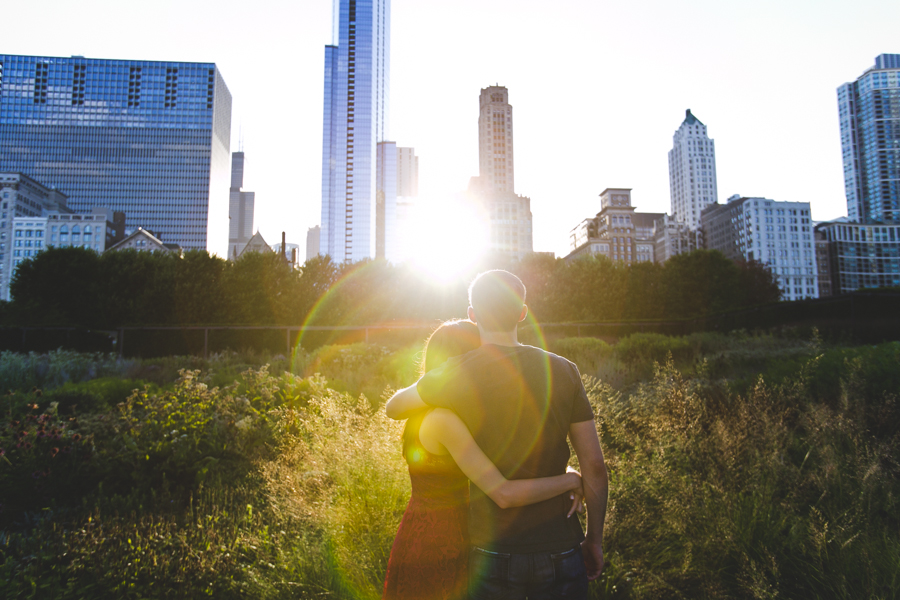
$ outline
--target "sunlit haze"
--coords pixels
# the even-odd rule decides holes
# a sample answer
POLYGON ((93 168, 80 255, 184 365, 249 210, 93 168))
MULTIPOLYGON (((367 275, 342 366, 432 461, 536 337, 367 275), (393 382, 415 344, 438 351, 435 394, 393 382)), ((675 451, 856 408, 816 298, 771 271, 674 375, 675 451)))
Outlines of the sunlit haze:
POLYGON ((409 224, 409 230, 402 235, 401 256, 429 279, 439 283, 453 281, 470 270, 478 261, 487 249, 485 243, 487 236, 484 217, 480 215, 477 208, 462 200, 446 198, 422 198, 418 210, 414 212, 409 224), (447 211, 446 206, 454 206, 455 210, 447 211))
MULTIPOLYGON (((715 143, 720 203, 732 194, 811 203, 814 220, 846 215, 836 94, 837 86, 856 79, 882 53, 900 53, 900 1, 779 0, 610 2, 606 1, 460 0, 451 3, 393 0, 391 12, 391 141, 417 149, 421 203, 455 198, 478 172, 477 118, 479 89, 494 84, 506 86, 514 109, 516 193, 531 197, 535 250, 565 254, 567 232, 581 220, 599 211, 598 194, 606 187, 630 187, 638 212, 670 212, 667 153, 687 107, 706 124, 715 143)), ((305 247, 306 229, 320 223, 324 46, 331 41, 332 0, 236 2, 162 1, 153 3, 88 0, 77 2, 7 2, 2 52, 14 54, 216 62, 234 98, 231 151, 237 150, 242 137, 248 164, 245 188, 256 192, 256 227, 267 240, 277 240, 285 229, 288 241, 305 247)), ((444 207, 417 233, 433 243, 437 236, 460 234, 444 207)))

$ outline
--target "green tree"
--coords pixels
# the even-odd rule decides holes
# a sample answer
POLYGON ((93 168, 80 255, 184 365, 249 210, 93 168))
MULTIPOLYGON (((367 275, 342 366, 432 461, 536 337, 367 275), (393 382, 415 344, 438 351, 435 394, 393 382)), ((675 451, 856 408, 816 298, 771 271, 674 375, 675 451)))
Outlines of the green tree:
POLYGON ((102 292, 100 288, 101 276, 98 254, 92 250, 74 247, 59 248, 49 247, 33 258, 24 260, 14 271, 10 284, 10 291, 17 317, 22 319, 22 324, 53 326, 76 326, 93 327, 105 325, 108 321, 101 308, 102 292))
POLYGON ((202 250, 190 250, 185 253, 181 260, 177 262, 173 282, 173 324, 192 325, 207 323, 222 323, 228 321, 227 308, 227 299, 222 288, 224 274, 227 267, 227 261, 202 250))
POLYGON ((522 280, 526 287, 526 300, 530 311, 535 319, 541 322, 555 322, 570 319, 561 309, 564 302, 560 295, 559 281, 560 271, 564 268, 562 259, 558 259, 548 254, 532 254, 522 259, 512 271, 522 280))
POLYGON ((565 303, 560 306, 562 315, 569 315, 567 320, 578 321, 616 321, 622 319, 626 290, 627 267, 622 263, 613 261, 606 256, 593 255, 564 263, 564 267, 559 272, 559 291, 565 303))
POLYGON ((762 263, 755 261, 738 261, 737 266, 739 267, 742 305, 752 306, 780 301, 782 293, 777 283, 777 279, 770 269, 762 263))
POLYGON ((666 292, 664 281, 664 267, 660 264, 649 262, 640 262, 631 265, 628 269, 626 280, 626 298, 624 308, 624 316, 628 319, 664 319, 666 292))
POLYGON ((168 252, 144 252, 128 249, 123 251, 107 252, 100 256, 101 276, 99 287, 102 292, 101 305, 103 309, 105 322, 111 327, 126 325, 166 325, 172 323, 172 315, 175 272, 180 260, 179 255, 168 252))
POLYGON ((741 305, 740 273, 736 264, 727 258, 720 252, 713 250, 697 250, 692 252, 674 256, 664 264, 663 278, 665 290, 665 317, 675 319, 697 317, 723 312, 741 305))
POLYGON ((225 317, 231 324, 260 325, 285 324, 295 322, 292 299, 296 291, 301 272, 295 270, 279 255, 269 252, 250 252, 242 255, 236 261, 229 263, 223 274, 221 292, 226 298, 225 317))
POLYGON ((304 263, 300 270, 300 275, 293 298, 292 323, 298 325, 305 322, 324 295, 334 286, 338 279, 340 270, 338 265, 332 261, 330 256, 317 255, 304 263))

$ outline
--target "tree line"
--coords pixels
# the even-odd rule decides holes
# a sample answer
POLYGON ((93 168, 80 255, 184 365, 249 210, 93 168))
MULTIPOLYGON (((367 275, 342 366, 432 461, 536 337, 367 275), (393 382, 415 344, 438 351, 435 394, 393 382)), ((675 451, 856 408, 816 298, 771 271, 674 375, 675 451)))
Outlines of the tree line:
POLYGON ((99 254, 80 248, 50 248, 19 265, 10 283, 11 301, 0 306, 0 322, 6 325, 69 326, 96 328, 143 325, 362 325, 398 321, 426 321, 465 316, 467 284, 479 271, 500 267, 516 273, 526 284, 530 311, 539 322, 587 322, 633 320, 674 320, 704 316, 743 307, 778 301, 780 294, 773 274, 757 262, 733 262, 717 251, 699 250, 674 257, 664 264, 642 263, 628 265, 597 255, 570 262, 538 253, 517 262, 501 256, 488 257, 454 282, 438 283, 410 265, 395 265, 379 260, 340 265, 325 257, 317 257, 294 269, 279 254, 250 252, 231 262, 199 250, 182 254, 128 251, 99 254))

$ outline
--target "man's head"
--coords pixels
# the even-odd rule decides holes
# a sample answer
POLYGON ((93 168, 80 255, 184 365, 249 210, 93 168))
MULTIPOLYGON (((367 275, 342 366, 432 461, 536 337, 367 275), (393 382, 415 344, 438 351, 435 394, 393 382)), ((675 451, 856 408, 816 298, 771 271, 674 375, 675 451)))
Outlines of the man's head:
POLYGON ((484 331, 493 332, 505 332, 514 331, 518 323, 525 317, 525 305, 526 289, 520 279, 511 273, 501 270, 493 270, 479 274, 469 287, 469 304, 474 313, 474 319, 484 331))

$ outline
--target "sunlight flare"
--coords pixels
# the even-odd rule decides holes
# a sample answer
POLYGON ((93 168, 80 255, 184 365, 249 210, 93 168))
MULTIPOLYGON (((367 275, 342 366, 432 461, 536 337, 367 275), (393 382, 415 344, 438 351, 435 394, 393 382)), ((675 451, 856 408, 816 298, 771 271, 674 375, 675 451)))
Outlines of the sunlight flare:
POLYGON ((412 264, 417 270, 430 279, 439 282, 445 282, 455 279, 476 264, 487 250, 488 231, 485 217, 475 206, 464 200, 456 198, 435 200, 424 199, 416 205, 404 227, 408 233, 401 236, 404 242, 402 250, 404 259, 412 264))

